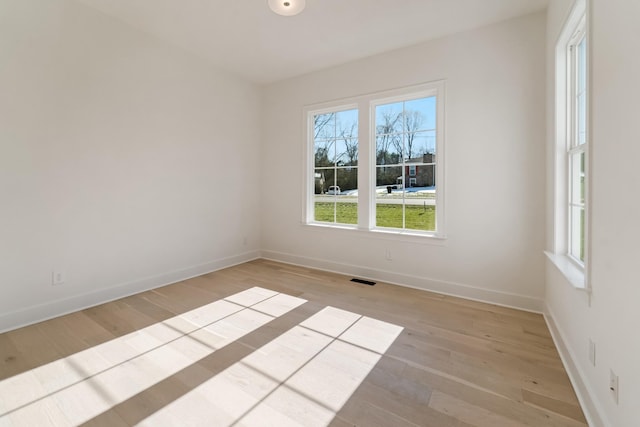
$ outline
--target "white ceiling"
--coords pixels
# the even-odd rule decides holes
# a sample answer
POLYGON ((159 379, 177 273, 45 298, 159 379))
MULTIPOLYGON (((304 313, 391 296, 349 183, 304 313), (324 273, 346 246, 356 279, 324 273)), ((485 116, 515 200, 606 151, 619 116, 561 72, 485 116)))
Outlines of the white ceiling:
POLYGON ((301 14, 293 17, 278 16, 270 11, 265 0, 77 0, 125 22, 135 27, 203 57, 219 67, 240 75, 256 83, 269 83, 454 33, 482 26, 544 9, 549 0, 307 0, 307 7, 301 14))

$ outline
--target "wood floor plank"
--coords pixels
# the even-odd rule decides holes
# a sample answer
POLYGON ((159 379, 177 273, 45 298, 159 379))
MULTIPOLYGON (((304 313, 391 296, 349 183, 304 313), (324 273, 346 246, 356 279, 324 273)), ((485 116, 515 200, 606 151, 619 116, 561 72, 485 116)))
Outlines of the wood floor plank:
POLYGON ((26 366, 34 367, 51 362, 59 358, 61 354, 52 344, 47 336, 42 332, 37 324, 36 324, 5 333, 17 350, 17 357, 24 361, 26 366))
POLYGON ((539 407, 554 413, 564 415, 581 423, 586 423, 586 420, 578 402, 570 403, 537 393, 529 390, 523 389, 523 399, 525 403, 539 407))
POLYGON ((12 341, 8 333, 0 334, 0 380, 8 378, 25 371, 31 368, 28 362, 21 357, 18 348, 12 341))
POLYGON ((453 417, 460 421, 464 422, 477 427, 492 427, 496 426, 513 427, 525 427, 525 425, 515 420, 507 418, 479 406, 469 404, 466 402, 446 394, 439 391, 434 391, 431 395, 429 403, 429 407, 442 413, 453 417))

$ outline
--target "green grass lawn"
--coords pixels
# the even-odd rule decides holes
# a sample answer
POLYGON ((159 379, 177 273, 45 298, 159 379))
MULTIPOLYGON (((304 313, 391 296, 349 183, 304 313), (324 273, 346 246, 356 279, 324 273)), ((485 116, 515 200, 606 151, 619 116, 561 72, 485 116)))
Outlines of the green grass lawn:
MULTIPOLYGON (((357 203, 341 203, 315 202, 315 220, 321 222, 334 222, 334 207, 335 205, 336 222, 346 224, 357 224, 357 203)), ((408 205, 403 208, 405 208, 405 214, 406 228, 411 229, 427 231, 435 231, 435 206, 420 206, 408 205)), ((378 204, 376 211, 376 226, 383 227, 402 228, 402 205, 386 204, 378 204)))

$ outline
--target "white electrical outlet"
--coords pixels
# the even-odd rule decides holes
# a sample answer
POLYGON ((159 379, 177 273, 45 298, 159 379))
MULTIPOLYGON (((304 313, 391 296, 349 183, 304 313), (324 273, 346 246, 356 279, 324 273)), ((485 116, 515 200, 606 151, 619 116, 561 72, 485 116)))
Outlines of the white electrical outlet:
POLYGON ((52 273, 52 277, 51 284, 54 286, 56 286, 64 284, 66 279, 65 280, 65 275, 62 271, 56 270, 55 269, 52 273))
POLYGON ((615 403, 618 404, 619 396, 619 379, 617 375, 611 370, 610 371, 610 375, 609 388, 615 403))
POLYGON ((393 260, 392 259, 391 249, 385 249, 385 259, 389 261, 393 260))
POLYGON ((596 365, 596 349, 595 344, 592 339, 589 339, 589 352, 588 354, 590 363, 594 366, 596 365))

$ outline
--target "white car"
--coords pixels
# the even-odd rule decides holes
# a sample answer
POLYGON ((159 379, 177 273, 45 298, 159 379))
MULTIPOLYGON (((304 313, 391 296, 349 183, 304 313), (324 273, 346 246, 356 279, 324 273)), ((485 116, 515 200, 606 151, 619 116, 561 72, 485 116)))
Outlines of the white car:
POLYGON ((341 190, 339 186, 330 186, 326 194, 331 195, 337 195, 341 194, 341 190))

